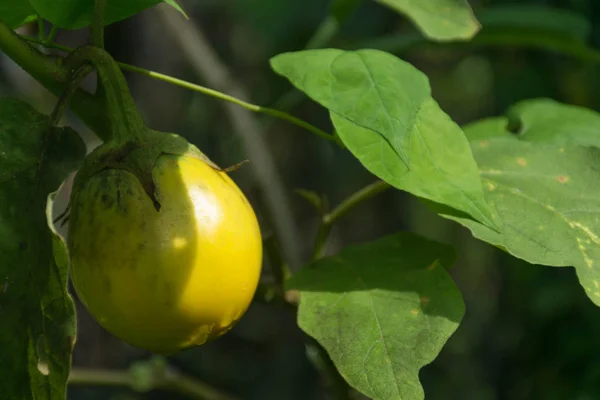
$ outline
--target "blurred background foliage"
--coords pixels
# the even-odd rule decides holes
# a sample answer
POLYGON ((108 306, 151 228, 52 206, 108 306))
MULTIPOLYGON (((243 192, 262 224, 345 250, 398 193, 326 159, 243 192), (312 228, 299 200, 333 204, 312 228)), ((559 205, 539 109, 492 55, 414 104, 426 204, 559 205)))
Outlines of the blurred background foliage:
MULTIPOLYGON (((326 251, 331 254, 350 243, 366 241, 401 230, 410 230, 456 246, 460 257, 452 273, 465 298, 467 312, 462 324, 435 362, 420 371, 428 399, 514 399, 577 400, 600 399, 600 311, 587 299, 571 268, 554 268, 529 265, 473 239, 465 229, 436 216, 415 199, 399 191, 388 191, 356 209, 335 228, 326 251)), ((432 44, 423 39, 408 20, 373 1, 361 1, 327 47, 377 47, 395 53, 428 74, 435 99, 460 124, 503 113, 512 104, 522 99, 545 97, 598 110, 600 106, 599 57, 593 49, 600 47, 600 2, 593 0, 472 0, 471 5, 485 28, 472 43, 432 44), (541 39, 543 48, 531 45, 527 38, 541 39), (525 14, 523 6, 539 6, 533 14, 525 14), (515 6, 500 13, 489 13, 498 7, 515 6)), ((235 77, 244 86, 255 104, 291 107, 292 113, 330 131, 327 112, 298 93, 289 96, 290 85, 270 71, 267 59, 281 52, 303 49, 330 10, 327 0, 189 0, 180 2, 192 20, 202 30, 235 77)), ((170 357, 168 362, 181 371, 243 400, 316 400, 329 398, 316 370, 306 356, 305 337, 295 323, 295 314, 285 307, 255 303, 233 331, 217 341, 170 357)), ((257 115, 288 194, 300 237, 298 245, 305 260, 309 258, 317 223, 317 213, 293 190, 301 188, 323 194, 334 204, 375 179, 348 153, 292 125, 257 115)), ((150 127, 182 134, 222 166, 232 165, 247 157, 220 101, 146 77, 127 73, 133 93, 150 127)), ((158 18, 154 8, 107 28, 107 48, 118 60, 203 84, 202 77, 195 73, 158 18)), ((129 346, 103 331, 78 303, 79 334, 73 358, 74 367, 126 369, 135 361, 148 359, 149 354, 129 346)), ((4 56, 1 63, 0 94, 18 96, 33 102, 42 111, 50 110, 56 100, 4 56)), ((132 388, 73 385, 69 391, 69 400, 121 400, 180 399, 186 398, 166 391, 135 392, 132 388)), ((232 175, 255 205, 265 233, 271 230, 259 189, 246 167, 232 175)), ((56 41, 73 47, 86 42, 87 31, 60 31, 56 41)), ((70 122, 93 145, 93 135, 72 116, 70 122)), ((36 26, 27 26, 24 33, 35 34, 36 26)), ((272 279, 266 267, 263 280, 272 279)))

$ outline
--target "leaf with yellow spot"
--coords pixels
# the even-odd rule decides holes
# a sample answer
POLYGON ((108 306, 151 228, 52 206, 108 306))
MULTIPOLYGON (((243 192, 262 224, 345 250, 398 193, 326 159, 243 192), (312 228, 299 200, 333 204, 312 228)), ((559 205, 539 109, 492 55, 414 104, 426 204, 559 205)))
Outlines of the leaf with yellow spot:
POLYGON ((453 216, 449 217, 468 227, 477 238, 505 248, 510 253, 531 263, 553 266, 575 266, 581 284, 594 303, 600 306, 600 291, 594 283, 600 281, 600 190, 600 148, 586 147, 573 144, 559 144, 521 141, 511 137, 487 139, 487 146, 480 147, 477 140, 472 143, 475 158, 479 165, 487 201, 495 212, 494 218, 501 231, 496 232, 470 219, 453 216))
POLYGON ((446 216, 467 226, 476 237, 506 249, 510 253, 531 263, 553 266, 574 266, 582 285, 593 302, 600 305, 600 237, 600 136, 600 115, 585 108, 563 104, 547 99, 535 99, 518 103, 509 109, 506 117, 491 118, 473 123, 464 128, 465 135, 469 138, 475 159, 479 167, 487 202, 492 207, 499 231, 492 231, 485 226, 449 211, 446 216))
POLYGON ((369 243, 348 247, 336 256, 320 260, 299 272, 288 281, 288 288, 301 291, 298 319, 299 326, 323 346, 342 375, 353 387, 373 399, 380 400, 422 399, 424 395, 418 376, 420 369, 434 360, 447 340, 457 328, 464 314, 464 305, 461 295, 446 269, 455 263, 455 252, 451 246, 434 242, 410 233, 401 233, 369 243))

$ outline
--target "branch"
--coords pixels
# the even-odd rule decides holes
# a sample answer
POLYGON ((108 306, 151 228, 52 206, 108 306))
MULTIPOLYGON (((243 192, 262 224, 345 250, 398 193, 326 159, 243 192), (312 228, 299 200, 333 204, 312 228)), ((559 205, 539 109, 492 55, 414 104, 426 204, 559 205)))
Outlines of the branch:
POLYGON ((158 370, 151 361, 133 365, 130 371, 125 370, 121 371, 117 370, 73 368, 70 373, 68 381, 69 385, 74 385, 120 387, 128 387, 141 392, 157 389, 168 390, 196 399, 207 400, 238 400, 234 397, 221 392, 205 383, 181 374, 169 366, 158 366, 158 370))
POLYGON ((60 97, 52 112, 50 116, 50 121, 52 126, 57 126, 60 120, 63 116, 66 110, 68 104, 71 99, 71 97, 80 85, 87 75, 93 71, 92 65, 84 65, 73 73, 72 79, 67 86, 64 92, 60 97))
MULTIPOLYGON (((47 56, 36 49, 18 35, 4 23, 0 22, 0 49, 17 64, 52 93, 58 97, 64 92, 71 77, 71 72, 64 66, 61 58, 47 56)), ((81 89, 77 89, 72 97, 71 107, 83 122, 96 132, 103 132, 106 128, 106 120, 104 116, 102 103, 91 94, 81 89)))
MULTIPOLYGON (((287 197, 277 168, 261 133, 260 126, 250 112, 227 103, 226 110, 230 117, 237 135, 242 139, 247 153, 252 162, 253 171, 264 195, 275 226, 275 230, 280 240, 285 257, 290 267, 295 268, 299 266, 301 262, 299 243, 300 239, 292 215, 287 197)), ((189 21, 185 21, 175 12, 166 8, 159 9, 159 15, 168 31, 177 42, 190 63, 194 66, 196 72, 217 89, 230 91, 231 95, 243 101, 248 97, 241 85, 233 79, 227 68, 219 59, 199 29, 189 21)))

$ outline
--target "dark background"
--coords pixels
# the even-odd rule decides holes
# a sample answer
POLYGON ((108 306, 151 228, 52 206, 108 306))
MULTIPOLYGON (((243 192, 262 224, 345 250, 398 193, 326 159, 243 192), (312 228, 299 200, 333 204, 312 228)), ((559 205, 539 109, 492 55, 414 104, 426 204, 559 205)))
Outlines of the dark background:
MULTIPOLYGON (((460 258, 452 273, 464 296, 467 310, 463 323, 436 360, 420 372, 427 399, 569 399, 577 400, 600 399, 600 310, 587 299, 572 269, 532 266, 473 239, 465 229, 438 217, 406 193, 390 190, 359 207, 333 230, 327 250, 331 254, 347 244, 371 240, 403 229, 456 245, 460 258)), ((594 63, 547 50, 525 48, 519 44, 491 47, 416 44, 407 50, 399 40, 396 53, 429 75, 435 99, 459 124, 503 113, 509 105, 523 99, 546 97, 595 109, 599 108, 600 70, 594 63)), ((171 357, 168 362, 183 372, 245 400, 328 399, 319 376, 305 355, 304 339, 290 310, 272 305, 254 304, 234 331, 216 341, 171 357)), ((181 1, 182 5, 256 104, 271 105, 291 88, 288 83, 269 70, 268 59, 281 52, 302 49, 329 10, 325 0, 195 0, 181 1)), ((294 192, 298 187, 325 194, 333 205, 375 179, 350 154, 293 125, 256 114, 263 128, 261 133, 269 146, 288 195, 300 238, 298 244, 304 261, 309 258, 317 223, 314 209, 294 192)), ((221 166, 232 165, 248 157, 221 101, 149 78, 127 73, 131 88, 149 126, 182 134, 221 166)), ((202 84, 207 83, 195 72, 158 17, 158 9, 153 9, 106 28, 107 49, 119 60, 202 84)), ((147 359, 149 354, 126 345, 101 329, 78 303, 79 335, 73 358, 75 367, 125 369, 133 362, 147 359)), ((330 43, 328 47, 366 47, 371 40, 394 33, 414 35, 414 27, 405 18, 372 1, 363 1, 330 43)), ((577 12, 592 26, 588 46, 600 48, 600 2, 595 0, 470 1, 477 14, 499 4, 533 4, 577 12)), ((14 94, 33 102, 40 110, 50 110, 56 100, 4 57, 2 67, 0 94, 14 94)), ((186 398, 163 390, 140 394, 128 388, 83 386, 71 386, 68 399, 103 399, 118 400, 186 398)), ((259 189, 248 167, 231 174, 256 207, 264 231, 270 230, 259 189)), ((326 130, 331 130, 326 111, 301 95, 290 112, 326 130)), ((72 32, 60 31, 56 41, 73 47, 87 39, 86 30, 72 32)), ((92 135, 74 118, 70 122, 93 144, 92 135)), ((35 27, 24 27, 25 33, 35 34, 35 27)), ((269 270, 264 268, 264 279, 269 280, 269 270)))

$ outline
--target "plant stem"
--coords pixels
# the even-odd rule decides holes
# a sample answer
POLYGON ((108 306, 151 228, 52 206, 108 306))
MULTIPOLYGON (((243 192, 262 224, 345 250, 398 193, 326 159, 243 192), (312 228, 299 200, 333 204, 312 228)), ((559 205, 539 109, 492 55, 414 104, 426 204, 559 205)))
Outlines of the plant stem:
POLYGON ((334 224, 351 210, 358 205, 384 191, 391 187, 389 184, 383 181, 377 181, 357 191, 343 201, 333 210, 323 216, 317 232, 312 258, 313 261, 321 257, 323 253, 329 235, 334 224))
MULTIPOLYGON (((280 111, 275 109, 259 106, 213 89, 157 72, 117 61, 118 65, 123 69, 143 75, 210 96, 222 100, 232 103, 254 112, 261 113, 285 120, 313 133, 329 141, 339 143, 335 136, 320 129, 288 113, 280 111)), ((46 47, 53 48, 67 52, 71 52, 75 49, 55 43, 45 43, 35 38, 22 35, 19 37, 29 42, 40 44, 46 47)), ((2 47, 0 42, 0 49, 2 47)))
MULTIPOLYGON (((68 71, 62 67, 57 59, 48 57, 24 41, 11 29, 6 25, 0 22, 0 47, 6 54, 31 75, 45 86, 47 85, 51 86, 53 92, 61 90, 63 85, 56 82, 66 82, 69 76, 68 71)), ((32 38, 35 43, 42 44, 42 41, 32 38)))
MULTIPOLYGON (((71 72, 63 64, 61 58, 47 56, 36 49, 24 40, 5 24, 0 21, 0 49, 17 64, 52 93, 58 97, 63 93, 71 77, 71 72)), ((71 106, 75 113, 94 131, 101 131, 106 128, 103 106, 101 102, 89 93, 80 89, 73 94, 71 106)), ((44 45, 41 41, 33 38, 32 42, 44 45)))
POLYGON ((336 143, 341 146, 344 146, 333 134, 327 133, 316 127, 286 112, 281 111, 276 109, 257 106, 258 108, 256 111, 281 119, 285 120, 289 122, 305 129, 313 133, 322 138, 336 143))
POLYGON ((44 22, 43 17, 42 19, 40 15, 37 15, 38 35, 39 40, 44 41, 45 39, 44 22))
POLYGON ((102 48, 104 48, 104 20, 106 4, 107 0, 95 0, 94 5, 94 13, 93 20, 91 28, 91 43, 95 46, 102 48))
POLYGON ((48 35, 43 41, 45 43, 52 43, 54 40, 58 31, 58 27, 55 25, 53 25, 48 35))
MULTIPOLYGON (((170 390, 196 399, 209 400, 236 400, 235 398, 219 391, 200 381, 171 371, 171 372, 157 377, 152 375, 154 381, 149 383, 149 387, 157 389, 170 390)), ((69 376, 69 385, 82 385, 120 387, 128 387, 133 388, 134 379, 128 371, 120 371, 101 369, 93 369, 73 368, 69 376)))
POLYGON ((266 114, 277 118, 285 120, 303 128, 327 140, 335 142, 336 140, 335 136, 320 129, 302 120, 282 111, 253 104, 235 97, 216 90, 166 75, 153 71, 122 63, 119 63, 122 69, 127 70, 141 74, 191 90, 222 100, 232 103, 254 112, 266 114))
POLYGON ((84 65, 74 72, 73 77, 65 89, 64 93, 60 97, 50 116, 50 121, 52 126, 56 126, 59 122, 65 112, 70 99, 86 76, 91 73, 93 69, 91 65, 84 65))
POLYGON ((392 187, 387 183, 383 181, 377 181, 359 190, 347 198, 334 209, 323 217, 323 221, 324 225, 331 226, 348 213, 352 209, 363 202, 392 187))

